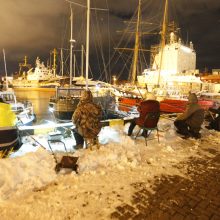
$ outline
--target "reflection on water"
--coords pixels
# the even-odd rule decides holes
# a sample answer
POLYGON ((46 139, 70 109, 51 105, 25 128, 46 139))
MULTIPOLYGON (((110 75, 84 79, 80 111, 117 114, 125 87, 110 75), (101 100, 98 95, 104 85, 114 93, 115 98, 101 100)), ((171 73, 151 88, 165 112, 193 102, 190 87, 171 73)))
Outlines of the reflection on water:
POLYGON ((54 118, 52 112, 50 112, 48 108, 48 104, 50 97, 55 95, 55 92, 51 91, 42 91, 30 90, 26 90, 18 91, 20 90, 15 90, 16 96, 18 100, 26 100, 31 101, 34 107, 34 111, 37 117, 37 124, 43 123, 46 120, 50 120, 54 121, 54 118))

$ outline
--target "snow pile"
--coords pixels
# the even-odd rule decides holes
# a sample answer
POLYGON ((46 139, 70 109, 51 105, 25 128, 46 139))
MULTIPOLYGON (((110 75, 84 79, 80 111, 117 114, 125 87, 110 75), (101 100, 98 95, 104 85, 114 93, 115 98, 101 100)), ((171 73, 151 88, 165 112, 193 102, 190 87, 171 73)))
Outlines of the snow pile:
MULTIPOLYGON (((214 156, 206 149, 210 148, 220 151, 219 146, 220 133, 214 131, 202 130, 202 140, 189 139, 185 140, 177 136, 171 121, 161 120, 159 126, 160 144, 157 140, 155 130, 150 136, 146 147, 144 137, 139 137, 136 139, 127 136, 128 123, 124 128, 120 127, 105 127, 101 132, 99 137, 100 145, 100 149, 82 149, 70 154, 78 157, 79 175, 74 172, 67 175, 56 174, 54 170, 55 164, 54 160, 44 136, 35 137, 47 150, 32 145, 33 143, 26 144, 22 147, 21 152, 15 153, 16 157, 7 159, 0 160, 0 195, 2 199, 0 206, 1 219, 98 219, 109 219, 110 213, 114 211, 115 207, 123 203, 129 204, 135 189, 132 185, 138 182, 145 182, 148 190, 153 192, 154 181, 156 177, 160 178, 161 175, 178 175, 187 178, 187 167, 176 168, 179 162, 186 161, 191 157, 214 156)), ((58 157, 63 149, 63 145, 59 143, 52 145, 58 157)), ((74 141, 68 139, 66 145, 70 152, 74 141)), ((134 134, 138 131, 135 129, 134 134)))
POLYGON ((41 187, 50 182, 54 180, 56 176, 54 170, 55 164, 53 159, 49 153, 41 149, 34 153, 29 153, 22 157, 2 159, 0 161, 0 198, 3 200, 8 199, 8 198, 21 195, 30 190, 36 187, 41 187))

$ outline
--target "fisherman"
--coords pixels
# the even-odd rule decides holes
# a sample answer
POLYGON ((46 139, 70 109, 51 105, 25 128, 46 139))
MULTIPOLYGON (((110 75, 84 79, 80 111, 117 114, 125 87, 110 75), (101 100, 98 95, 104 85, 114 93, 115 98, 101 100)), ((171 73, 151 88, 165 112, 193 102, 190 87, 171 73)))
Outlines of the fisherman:
POLYGON ((9 153, 13 150, 17 150, 20 148, 21 144, 20 140, 18 136, 18 132, 16 126, 15 128, 16 122, 16 116, 12 110, 10 104, 4 102, 4 101, 1 97, 0 100, 0 158, 4 158, 8 156, 9 153))
POLYGON ((73 148, 78 149, 83 148, 84 143, 84 139, 88 140, 93 145, 97 144, 97 136, 99 133, 101 129, 101 125, 100 120, 101 120, 102 112, 101 107, 97 105, 93 102, 93 97, 91 91, 87 90, 86 90, 82 92, 82 95, 79 103, 72 117, 72 120, 76 127, 74 130, 74 135, 76 142, 76 146, 73 148))
POLYGON ((192 137, 197 139, 202 137, 200 133, 201 126, 204 120, 204 111, 200 106, 198 103, 198 99, 195 93, 190 93, 188 97, 188 101, 185 112, 178 116, 176 120, 175 119, 174 124, 177 129, 177 133, 184 135, 184 138, 187 138, 192 137))
POLYGON ((217 131, 220 131, 220 107, 216 108, 209 108, 210 115, 211 113, 213 117, 211 120, 211 121, 208 126, 205 127, 208 129, 213 129, 217 131))
MULTIPOLYGON (((137 124, 143 124, 147 113, 150 111, 148 110, 152 111, 152 104, 157 104, 160 102, 156 101, 156 97, 151 93, 147 93, 145 97, 146 97, 146 99, 140 103, 140 104, 137 109, 140 114, 139 117, 132 120, 128 130, 128 136, 131 136, 133 131, 133 130, 137 124)), ((149 134, 145 134, 143 131, 142 136, 146 136, 149 134)))

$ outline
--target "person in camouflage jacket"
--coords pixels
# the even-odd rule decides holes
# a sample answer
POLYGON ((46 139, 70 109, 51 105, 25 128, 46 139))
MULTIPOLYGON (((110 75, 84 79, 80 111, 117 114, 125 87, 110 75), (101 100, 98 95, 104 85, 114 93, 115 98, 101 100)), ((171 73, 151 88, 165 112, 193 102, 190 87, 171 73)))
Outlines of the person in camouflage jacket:
POLYGON ((101 129, 101 125, 100 120, 102 115, 102 111, 101 107, 93 102, 93 97, 91 91, 87 90, 84 90, 82 94, 80 101, 72 117, 72 120, 76 127, 74 131, 74 136, 76 140, 76 147, 74 148, 82 148, 84 143, 84 138, 86 139, 95 140, 101 129))

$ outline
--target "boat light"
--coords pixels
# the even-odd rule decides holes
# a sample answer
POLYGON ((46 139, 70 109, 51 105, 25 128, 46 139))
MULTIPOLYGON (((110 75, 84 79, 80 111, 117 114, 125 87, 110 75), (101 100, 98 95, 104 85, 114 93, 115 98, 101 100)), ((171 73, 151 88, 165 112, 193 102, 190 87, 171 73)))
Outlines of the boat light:
POLYGON ((49 111, 53 113, 54 111, 55 110, 51 107, 47 108, 49 109, 49 111))

